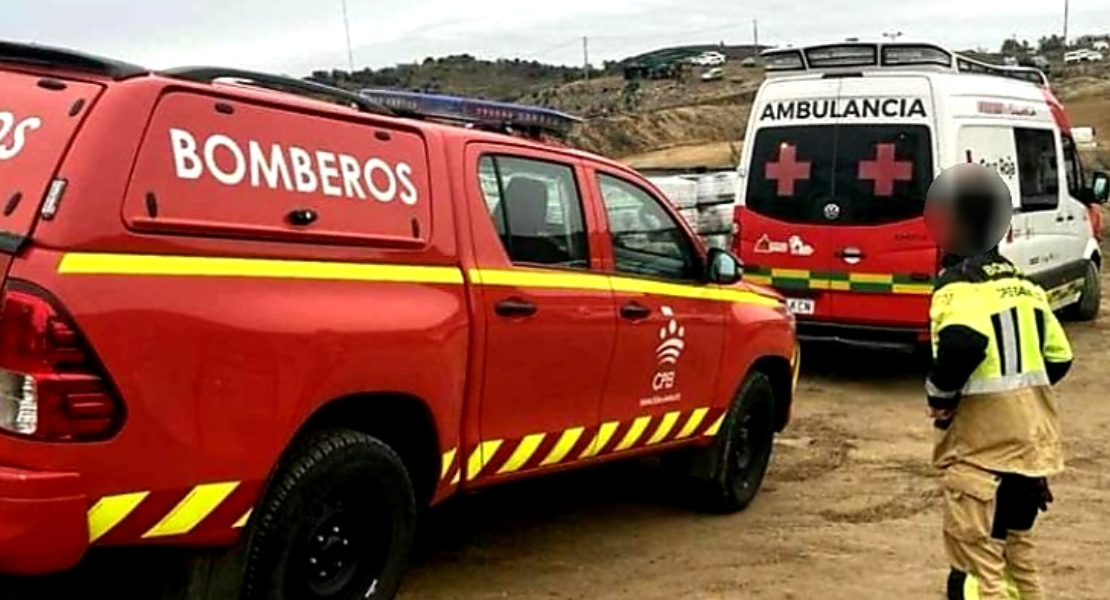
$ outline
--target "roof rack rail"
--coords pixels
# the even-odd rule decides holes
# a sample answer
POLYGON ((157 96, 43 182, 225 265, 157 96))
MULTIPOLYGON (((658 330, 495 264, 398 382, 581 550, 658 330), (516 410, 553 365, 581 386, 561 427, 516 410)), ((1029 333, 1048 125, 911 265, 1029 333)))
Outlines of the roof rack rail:
POLYGON ((325 97, 335 102, 351 106, 362 112, 392 116, 396 116, 396 111, 355 93, 312 81, 233 68, 202 66, 171 68, 158 73, 168 77, 203 83, 213 83, 220 79, 234 79, 260 88, 314 98, 325 97))
POLYGON ((766 50, 761 53, 769 75, 786 74, 803 71, 843 71, 880 70, 884 68, 903 68, 908 67, 945 72, 985 74, 1029 82, 1048 87, 1049 83, 1046 75, 1038 69, 1032 67, 996 65, 958 54, 938 45, 927 42, 861 42, 853 40, 847 42, 815 45, 798 48, 778 48, 766 50))
POLYGON ((385 89, 368 88, 360 90, 359 94, 380 104, 395 110, 400 116, 465 125, 477 128, 513 134, 523 134, 529 137, 542 138, 544 133, 559 138, 565 138, 572 128, 584 120, 578 117, 543 107, 441 94, 385 89))
POLYGON ((97 74, 119 80, 149 74, 149 69, 140 66, 70 50, 35 44, 0 41, 0 62, 52 67, 97 74))

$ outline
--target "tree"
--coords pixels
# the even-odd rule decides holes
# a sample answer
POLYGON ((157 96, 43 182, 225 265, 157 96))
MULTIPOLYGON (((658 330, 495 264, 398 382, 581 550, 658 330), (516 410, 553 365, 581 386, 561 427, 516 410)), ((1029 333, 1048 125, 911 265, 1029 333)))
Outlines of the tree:
POLYGON ((1032 48, 1027 40, 1019 40, 1015 38, 1011 38, 1004 41, 1001 48, 1001 53, 1006 56, 1023 57, 1032 53, 1032 48))
POLYGON ((1066 46, 1063 37, 1058 35, 1054 34, 1047 37, 1041 37, 1038 43, 1038 51, 1042 54, 1062 54, 1065 50, 1066 46))

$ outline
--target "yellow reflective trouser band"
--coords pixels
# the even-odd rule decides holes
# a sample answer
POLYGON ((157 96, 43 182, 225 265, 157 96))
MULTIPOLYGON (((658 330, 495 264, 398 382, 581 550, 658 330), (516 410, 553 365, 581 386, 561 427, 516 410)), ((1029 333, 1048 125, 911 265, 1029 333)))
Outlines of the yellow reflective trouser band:
MULTIPOLYGON (((979 589, 978 581, 974 575, 967 574, 962 590, 962 598, 959 600, 981 600, 979 589)), ((1020 593, 1011 577, 1007 575, 1006 583, 1007 585, 1007 595, 1010 600, 1021 600, 1020 593)))

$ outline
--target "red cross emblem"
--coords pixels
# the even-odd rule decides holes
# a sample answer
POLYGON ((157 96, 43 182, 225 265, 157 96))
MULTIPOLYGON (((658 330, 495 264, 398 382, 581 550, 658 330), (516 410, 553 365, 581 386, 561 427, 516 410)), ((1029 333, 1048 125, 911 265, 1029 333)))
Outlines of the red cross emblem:
POLYGON ((912 181, 913 162, 907 161, 897 161, 896 156, 896 145, 889 143, 878 143, 876 147, 876 159, 861 161, 859 165, 859 179, 874 181, 874 195, 879 196, 893 196, 895 181, 912 181))
POLYGON ((796 180, 807 180, 810 176, 811 163, 805 161, 799 162, 797 159, 796 146, 784 143, 779 148, 778 162, 768 162, 765 166, 765 178, 777 181, 777 195, 782 196, 790 196, 794 194, 796 180))

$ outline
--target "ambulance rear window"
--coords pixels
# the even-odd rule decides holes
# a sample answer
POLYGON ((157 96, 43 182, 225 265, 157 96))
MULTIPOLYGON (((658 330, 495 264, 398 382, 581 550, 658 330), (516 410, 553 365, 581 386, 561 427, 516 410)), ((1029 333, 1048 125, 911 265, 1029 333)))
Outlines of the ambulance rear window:
POLYGON ((932 146, 929 128, 918 125, 895 125, 854 124, 765 128, 758 132, 753 149, 746 196, 746 205, 750 210, 768 217, 793 223, 855 225, 880 225, 912 219, 923 214, 925 196, 933 176, 932 146), (837 205, 832 218, 826 208, 831 204, 837 205))

